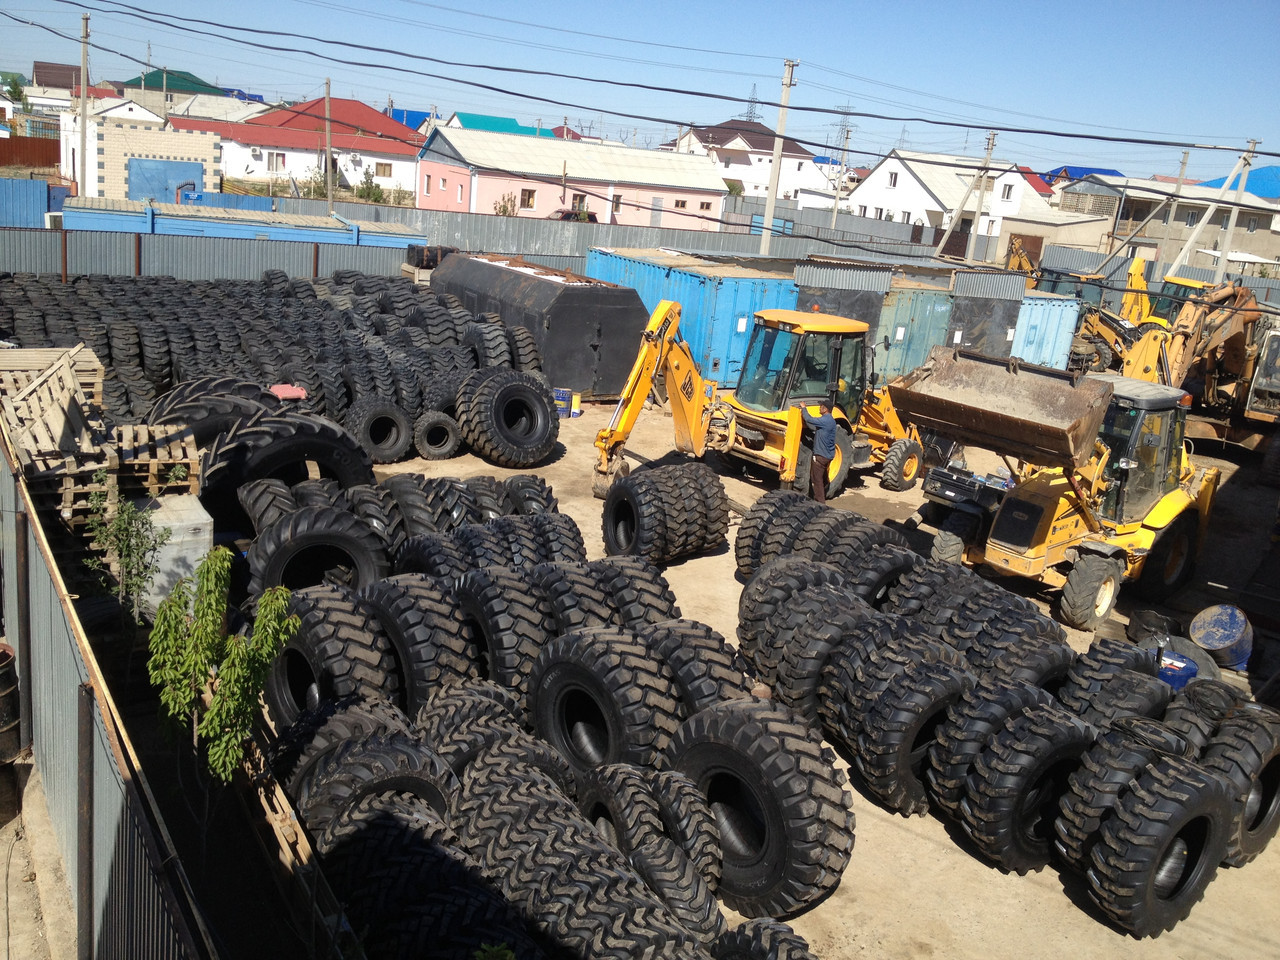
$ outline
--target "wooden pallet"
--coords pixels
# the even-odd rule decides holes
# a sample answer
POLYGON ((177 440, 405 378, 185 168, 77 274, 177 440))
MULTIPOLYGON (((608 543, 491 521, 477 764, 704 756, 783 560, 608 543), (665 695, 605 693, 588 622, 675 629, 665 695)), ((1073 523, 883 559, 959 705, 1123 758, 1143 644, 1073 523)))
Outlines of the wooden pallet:
POLYGON ((190 428, 182 425, 125 425, 116 429, 113 441, 119 453, 119 483, 122 495, 134 497, 148 496, 155 497, 168 493, 199 493, 200 455, 190 428))
POLYGON ((24 386, 20 386, 20 379, 10 371, 7 381, 0 381, 5 389, 0 405, 20 461, 26 471, 42 472, 46 461, 61 462, 70 457, 82 460, 100 461, 99 451, 105 439, 105 428, 101 421, 90 418, 85 397, 73 365, 78 349, 61 353, 44 371, 32 377, 24 386))
POLYGON ((54 348, 42 349, 0 349, 0 392, 10 394, 18 392, 47 370, 62 357, 67 357, 71 362, 76 379, 87 402, 100 409, 103 400, 102 387, 105 372, 103 366, 94 353, 81 344, 68 350, 54 348))

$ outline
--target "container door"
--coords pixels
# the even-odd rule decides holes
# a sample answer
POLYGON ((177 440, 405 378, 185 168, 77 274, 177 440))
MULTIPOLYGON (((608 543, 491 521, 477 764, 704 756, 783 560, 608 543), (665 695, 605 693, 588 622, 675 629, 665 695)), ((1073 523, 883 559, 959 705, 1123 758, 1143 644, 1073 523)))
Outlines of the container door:
POLYGON ((882 340, 887 336, 890 343, 888 351, 878 347, 875 354, 876 383, 882 384, 917 367, 925 361, 932 346, 944 344, 951 317, 952 296, 947 292, 930 290, 892 289, 886 296, 878 332, 882 340))
POLYGON ((1080 300, 1039 297, 1025 297, 1019 310, 1010 355, 1031 363, 1062 369, 1066 368, 1080 308, 1080 300))

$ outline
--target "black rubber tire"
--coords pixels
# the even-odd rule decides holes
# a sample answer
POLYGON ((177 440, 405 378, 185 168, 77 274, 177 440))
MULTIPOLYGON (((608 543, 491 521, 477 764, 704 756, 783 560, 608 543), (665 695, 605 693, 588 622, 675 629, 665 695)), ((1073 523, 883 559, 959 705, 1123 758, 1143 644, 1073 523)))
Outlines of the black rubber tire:
POLYGON ((525 731, 517 721, 506 718, 471 719, 468 723, 451 722, 439 737, 428 742, 460 778, 473 764, 506 761, 528 771, 536 771, 550 778, 567 797, 576 797, 579 789, 575 772, 566 759, 551 745, 525 731))
POLYGON ((581 775, 577 802, 579 810, 607 841, 625 854, 629 854, 651 838, 664 836, 664 829, 659 806, 649 787, 647 769, 626 763, 603 764, 581 775))
POLYGON ((912 489, 918 481, 924 465, 924 451, 917 442, 903 438, 892 443, 881 466, 880 486, 891 491, 904 491, 912 489))
POLYGON ((465 441, 477 455, 500 467, 526 468, 545 462, 556 448, 559 431, 559 420, 550 388, 533 374, 509 370, 502 370, 487 377, 470 376, 459 389, 458 418, 465 441))
POLYGON ((846 569, 846 581, 844 588, 878 611, 887 603, 890 591, 907 573, 912 571, 924 560, 912 551, 889 543, 879 543, 863 552, 862 563, 855 569, 846 569))
POLYGON ((958 819, 968 776, 975 762, 993 736, 1028 709, 1052 704, 1052 699, 1045 691, 1030 683, 987 675, 978 675, 974 686, 963 694, 948 710, 946 719, 937 729, 934 743, 930 745, 925 779, 934 802, 952 818, 958 819))
POLYGON ((773 919, 749 919, 724 934, 711 944, 709 949, 714 960, 818 960, 817 955, 810 950, 807 941, 786 924, 773 919))
POLYGON ((832 508, 814 515, 795 539, 787 556, 822 562, 826 558, 830 546, 839 536, 842 530, 847 526, 865 522, 866 518, 855 512, 832 508))
POLYGON ((803 495, 790 490, 778 489, 766 493, 758 498, 743 517, 735 539, 734 549, 737 572, 740 577, 751 577, 761 565, 761 553, 764 537, 773 524, 776 515, 804 499, 803 495))
POLYGON ((678 556, 671 549, 675 546, 668 534, 669 506, 665 499, 666 488, 658 482, 655 470, 638 470, 617 479, 609 486, 602 513, 602 530, 605 553, 610 556, 627 554, 644 557, 655 563, 665 563, 678 556))
POLYGON ((1101 828, 1099 839, 1091 852, 1092 864, 1087 875, 1093 900, 1116 926, 1137 938, 1157 936, 1187 917, 1201 897, 1227 853, 1232 822, 1229 786, 1221 777, 1189 761, 1167 757, 1154 764, 1136 783, 1101 828))
POLYGON ((577 770, 585 771, 601 765, 620 762, 654 766, 679 724, 678 692, 669 668, 652 660, 646 647, 629 631, 599 628, 568 633, 550 641, 538 656, 528 678, 528 709, 535 731, 559 750, 577 770))
POLYGON ((531 670, 536 659, 554 634, 555 625, 549 600, 523 571, 500 565, 469 570, 457 582, 454 593, 464 623, 477 638, 482 675, 509 688, 519 703, 524 704, 531 670))
POLYGON ((1123 670, 1110 674, 1100 688, 1085 696, 1086 707, 1075 712, 1095 727, 1106 728, 1119 718, 1128 717, 1162 718, 1172 696, 1172 689, 1162 680, 1139 672, 1123 670))
POLYGON ((1058 605, 1060 618, 1066 625, 1083 630, 1093 630, 1110 616, 1120 592, 1124 573, 1124 565, 1116 558, 1085 553, 1073 563, 1061 592, 1058 605))
POLYGON ((340 582, 356 590, 389 574, 390 563, 384 542, 374 530, 350 512, 336 508, 315 507, 300 509, 282 518, 262 532, 250 546, 247 556, 250 574, 248 592, 255 597, 270 587, 282 585, 292 590, 327 582, 340 582))
POLYGON ((299 507, 291 489, 284 481, 272 478, 267 478, 248 482, 237 489, 237 497, 248 518, 256 534, 299 507))
POLYGON ((966 543, 976 535, 977 519, 968 513, 960 510, 951 510, 943 519, 935 534, 930 554, 930 559, 937 562, 962 566, 966 543))
POLYGON ((480 367, 512 367, 511 349, 506 336, 506 328, 501 323, 473 322, 464 325, 460 332, 460 342, 462 346, 471 348, 476 354, 477 362, 480 367))
POLYGON ((445 762, 414 737, 391 732, 348 742, 328 756, 317 771, 313 790, 298 810, 299 816, 313 835, 318 835, 343 811, 367 796, 395 791, 409 793, 423 800, 440 815, 447 815, 449 798, 458 788, 458 781, 445 762))
MULTIPOLYGON (((855 627, 860 620, 875 618, 869 609, 855 604, 845 609, 833 610, 826 604, 826 594, 817 594, 813 599, 818 602, 807 605, 809 612, 793 631, 793 640, 785 645, 777 662, 772 684, 775 697, 816 729, 820 725, 824 695, 822 682, 836 653, 852 642, 851 637, 859 632, 855 627)), ((832 696, 833 692, 829 687, 824 696, 832 696)))
POLYGON ((740 649, 758 678, 771 686, 776 683, 781 665, 791 646, 808 646, 808 636, 827 618, 833 618, 839 610, 841 624, 862 617, 873 615, 873 611, 843 587, 832 584, 807 587, 800 594, 794 594, 783 604, 779 604, 772 615, 759 626, 758 634, 751 643, 740 641, 740 649))
POLYGON ((299 507, 309 506, 346 508, 347 504, 344 488, 340 482, 330 477, 311 480, 304 480, 290 486, 291 492, 299 507))
POLYGON ((828 896, 838 883, 852 851, 854 819, 842 778, 834 766, 834 757, 792 713, 767 701, 746 699, 724 701, 685 720, 665 753, 669 765, 692 779, 703 793, 720 824, 724 871, 717 891, 723 902, 746 917, 785 917, 807 910, 828 896))
POLYGON ((481 678, 471 678, 444 684, 431 693, 413 720, 413 732, 430 744, 474 723, 496 721, 506 721, 519 724, 522 711, 519 702, 507 687, 489 680, 481 678))
POLYGON ((353 594, 344 588, 326 585, 294 590, 289 599, 289 612, 301 619, 297 630, 273 662, 262 694, 277 728, 284 728, 296 721, 303 711, 315 709, 325 700, 336 700, 353 695, 369 698, 398 698, 399 679, 390 642, 371 618, 357 607, 353 594))
POLYGON ((541 477, 529 474, 518 474, 504 479, 502 483, 508 514, 531 516, 545 514, 555 514, 559 512, 558 503, 551 486, 541 477))
POLYGON ((1198 538, 1198 517, 1194 512, 1184 511, 1158 533, 1137 579, 1136 588, 1139 595, 1148 602, 1162 602, 1178 592, 1188 581, 1194 572, 1198 538))
POLYGON ((883 612, 903 616, 917 616, 936 593, 946 593, 973 576, 968 570, 953 563, 922 558, 921 562, 903 574, 890 589, 882 607, 883 612))
POLYGON ((737 632, 740 650, 749 661, 753 661, 756 651, 767 644, 766 637, 774 631, 771 621, 789 607, 794 597, 820 585, 842 585, 845 581, 845 574, 834 566, 814 561, 784 557, 759 568, 744 587, 739 599, 737 632))
POLYGON ((883 639, 873 630, 856 630, 851 636, 855 646, 854 657, 832 658, 833 679, 837 669, 843 685, 842 694, 845 703, 838 709, 846 741, 852 749, 875 705, 890 686, 901 682, 902 675, 913 673, 922 663, 947 662, 959 667, 966 666, 963 656, 945 643, 912 634, 906 624, 900 622, 888 624, 888 639, 883 639), (848 670, 857 662, 852 675, 848 670))
POLYGON ((765 531, 761 544, 759 558, 759 566, 763 566, 778 558, 790 554, 798 538, 809 524, 817 515, 832 509, 812 500, 803 499, 786 506, 774 514, 770 527, 765 531))
POLYGON ((367 585, 356 595, 364 608, 378 621, 395 651, 402 680, 402 707, 409 717, 415 716, 431 695, 444 684, 478 676, 481 659, 477 638, 472 627, 464 617, 451 591, 423 575, 410 573, 386 578, 367 585))
POLYGON ((436 531, 435 521, 436 517, 425 492, 415 476, 409 475, 396 475, 385 478, 379 485, 392 498, 403 522, 404 534, 406 538, 436 531))
POLYGON ((414 426, 409 414, 398 404, 390 401, 371 399, 358 399, 346 412, 344 424, 368 454, 374 463, 381 464, 396 463, 406 458, 414 439, 414 426))
POLYGON ((531 518, 520 516, 504 516, 488 523, 499 537, 506 540, 510 559, 506 562, 515 568, 531 570, 534 566, 547 561, 544 541, 531 522, 531 518))
POLYGON ((541 544, 541 553, 549 563, 586 563, 586 551, 582 533, 570 515, 557 513, 533 514, 528 518, 541 544))
POLYGON ((394 566, 396 574, 416 573, 451 581, 463 575, 469 567, 467 557, 451 534, 429 533, 407 538, 396 555, 394 566))
POLYGON ((889 684, 864 716, 856 743, 856 767, 870 793, 885 807, 906 816, 927 814, 929 802, 923 778, 930 746, 935 742, 937 730, 946 719, 948 711, 975 683, 975 677, 966 667, 943 661, 921 663, 889 684))
POLYGON ((455 419, 443 411, 429 410, 420 414, 413 423, 412 432, 412 444, 418 455, 425 460, 441 460, 453 458, 461 450, 462 438, 460 426, 455 419))
POLYGON ((1050 859, 1059 799, 1067 788, 1069 776, 1080 767, 1082 755, 1095 741, 1098 732, 1079 718, 1057 707, 1041 706, 1028 709, 997 733, 977 758, 967 778, 965 796, 960 803, 961 823, 983 855, 1004 869, 1021 875, 1044 867, 1050 859))
POLYGON ((649 624, 679 619, 680 611, 669 583, 658 568, 644 559, 630 556, 605 557, 585 564, 585 569, 595 580, 613 607, 617 609, 622 625, 638 631, 649 624))
POLYGON ((829 545, 825 561, 847 571, 857 570, 864 562, 869 551, 882 544, 892 545, 910 551, 910 545, 902 533, 890 526, 869 521, 844 525, 829 545))
POLYGON ((667 907, 676 920, 704 944, 712 942, 726 930, 727 926, 718 902, 704 878, 678 845, 662 834, 649 838, 629 853, 629 860, 646 885, 667 907))
POLYGON ((1166 724, 1185 737, 1195 747, 1197 756, 1211 741, 1220 725, 1236 708, 1244 696, 1234 688, 1220 681, 1195 678, 1174 695, 1162 718, 1166 724))
POLYGON ((497 519, 484 523, 467 524, 455 530, 451 536, 466 560, 466 566, 468 570, 488 566, 513 566, 513 555, 509 541, 497 527, 497 519))
POLYGON ((346 488, 345 496, 349 510, 373 530, 382 541, 389 556, 395 556, 407 537, 403 515, 397 501, 388 489, 378 484, 359 484, 346 488))
POLYGON ((545 563, 537 566, 527 573, 535 589, 545 596, 550 604, 554 620, 553 634, 564 634, 579 629, 603 626, 623 626, 622 614, 613 600, 602 588, 599 580, 586 563, 545 563))
POLYGON ((179 382, 156 400, 148 422, 154 424, 166 421, 168 413, 173 406, 196 398, 211 397, 234 397, 268 409, 276 409, 280 404, 279 399, 259 384, 251 381, 229 376, 210 376, 179 382))
POLYGON ((351 695, 338 699, 323 700, 317 708, 303 711, 292 724, 285 728, 270 750, 269 758, 272 774, 292 798, 298 798, 308 789, 311 774, 323 757, 346 741, 381 732, 410 732, 409 723, 402 710, 392 701, 384 698, 368 698, 351 695))
POLYGON ((681 719, 724 700, 748 695, 748 683, 740 667, 735 651, 730 649, 723 636, 706 624, 687 619, 669 619, 636 626, 637 634, 655 660, 666 663, 671 671, 679 695, 681 719))
POLYGON ((1201 757, 1201 764, 1226 778, 1233 787, 1233 814, 1226 863, 1235 867, 1243 866, 1261 854, 1280 828, 1280 714, 1270 708, 1255 704, 1248 704, 1229 716, 1221 723, 1201 757))
POLYGON ((511 358, 511 366, 515 369, 540 375, 543 369, 543 359, 534 335, 528 328, 517 326, 507 326, 506 332, 511 358))
POLYGON ((208 447, 217 437, 230 431, 241 421, 257 413, 274 409, 258 401, 238 396, 204 396, 193 396, 186 400, 169 404, 164 412, 158 415, 154 407, 147 419, 147 423, 154 426, 167 425, 188 427, 197 446, 203 448, 208 447))
POLYGON ((717 888, 721 877, 723 856, 719 826, 715 816, 695 782, 684 774, 674 770, 649 771, 648 778, 650 789, 657 803, 665 834, 676 842, 713 891, 717 888))

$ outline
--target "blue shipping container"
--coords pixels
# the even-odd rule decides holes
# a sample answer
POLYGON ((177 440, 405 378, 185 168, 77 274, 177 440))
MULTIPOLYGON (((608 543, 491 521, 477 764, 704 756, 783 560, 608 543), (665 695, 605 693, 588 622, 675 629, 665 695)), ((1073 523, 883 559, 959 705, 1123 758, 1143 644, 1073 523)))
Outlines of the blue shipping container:
POLYGON ((664 250, 609 250, 594 248, 588 250, 586 276, 635 289, 650 314, 663 299, 681 303, 681 333, 703 376, 731 388, 737 385, 755 313, 763 309, 796 309, 798 290, 792 278, 783 274, 755 270, 664 250))
POLYGON ((1049 295, 1024 297, 1018 313, 1010 355, 1031 363, 1063 369, 1067 366, 1072 340, 1076 327, 1081 304, 1080 299, 1049 295))
POLYGON ((0 178, 0 227, 41 228, 45 226, 45 214, 49 208, 48 184, 45 180, 34 179, 28 180, 12 178, 0 178))

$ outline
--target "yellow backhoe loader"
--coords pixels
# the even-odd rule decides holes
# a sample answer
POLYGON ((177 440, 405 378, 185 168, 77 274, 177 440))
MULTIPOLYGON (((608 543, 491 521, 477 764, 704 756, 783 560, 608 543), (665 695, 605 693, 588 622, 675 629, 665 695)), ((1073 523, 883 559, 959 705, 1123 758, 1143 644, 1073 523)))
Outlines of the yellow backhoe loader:
POLYGON ((736 389, 722 392, 717 382, 704 380, 679 332, 680 304, 664 300, 656 307, 644 332, 637 359, 609 424, 597 436, 598 457, 593 478, 593 493, 603 498, 614 479, 628 471, 623 448, 656 381, 662 381, 672 413, 676 448, 698 458, 711 451, 777 474, 782 483, 807 493, 812 452, 797 403, 815 411, 819 400, 829 401, 837 424, 836 454, 827 470, 827 496, 836 497, 846 484, 850 470, 872 467, 879 458, 884 475, 901 490, 913 486, 924 464, 920 443, 893 410, 887 393, 868 396, 865 365, 867 325, 861 321, 814 312, 776 309, 757 311, 736 389))

